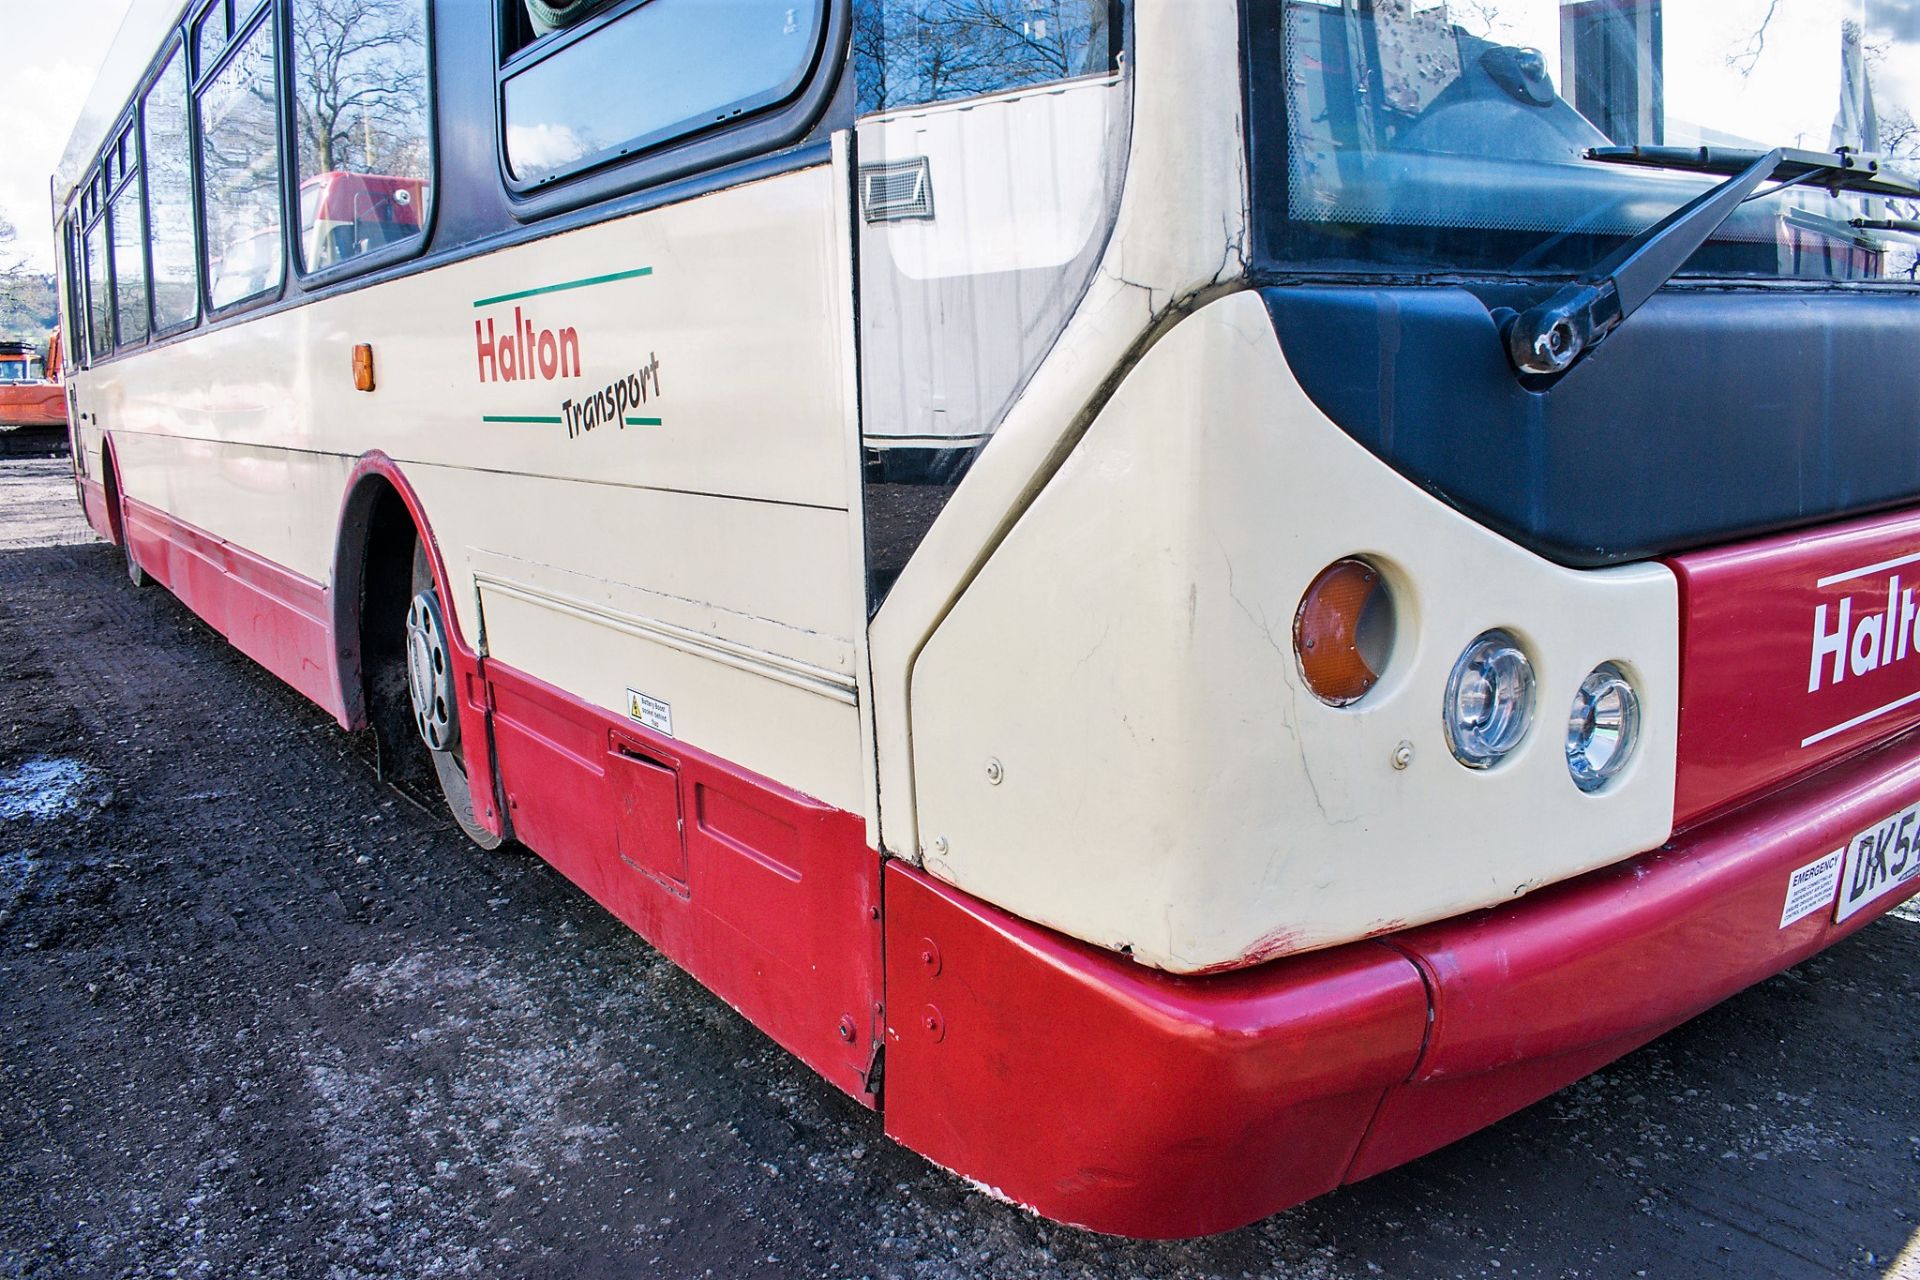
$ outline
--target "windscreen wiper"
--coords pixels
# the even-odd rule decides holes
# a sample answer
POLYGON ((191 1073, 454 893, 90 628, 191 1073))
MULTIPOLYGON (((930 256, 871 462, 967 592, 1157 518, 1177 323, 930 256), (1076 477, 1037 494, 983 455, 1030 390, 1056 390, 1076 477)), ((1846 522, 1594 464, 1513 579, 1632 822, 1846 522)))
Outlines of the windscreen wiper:
POLYGON ((1506 333, 1509 357, 1520 372, 1545 376, 1565 372, 1666 284, 1759 186, 1770 179, 1779 183, 1769 194, 1797 185, 1910 198, 1920 197, 1920 186, 1884 168, 1876 157, 1845 150, 1823 153, 1778 148, 1764 152, 1732 148, 1608 147, 1587 150, 1587 159, 1608 163, 1729 175, 1726 180, 1684 205, 1616 250, 1583 277, 1514 318, 1506 333))

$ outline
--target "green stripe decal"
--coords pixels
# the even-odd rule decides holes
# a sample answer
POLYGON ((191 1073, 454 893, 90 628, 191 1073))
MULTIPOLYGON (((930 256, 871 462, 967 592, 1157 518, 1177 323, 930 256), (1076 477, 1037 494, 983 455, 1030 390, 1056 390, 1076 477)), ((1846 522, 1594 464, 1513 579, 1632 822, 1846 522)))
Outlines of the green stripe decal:
POLYGON ((494 423, 547 424, 558 425, 564 420, 558 416, 483 415, 482 422, 494 423))
POLYGON ((577 289, 652 275, 651 266, 533 288, 480 299, 473 303, 474 308, 482 308, 492 305, 547 294, 577 289))
POLYGON ((626 417, 624 421, 627 426, 653 427, 662 426, 662 419, 655 417, 626 417))

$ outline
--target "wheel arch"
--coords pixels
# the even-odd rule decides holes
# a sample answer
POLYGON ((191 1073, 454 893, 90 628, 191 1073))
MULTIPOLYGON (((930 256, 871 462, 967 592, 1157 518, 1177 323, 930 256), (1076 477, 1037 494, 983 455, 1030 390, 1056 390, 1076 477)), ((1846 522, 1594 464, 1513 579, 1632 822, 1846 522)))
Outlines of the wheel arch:
POLYGON ((396 525, 407 525, 426 555, 444 610, 459 685, 462 752, 473 793, 475 817, 488 829, 502 835, 504 828, 484 697, 482 657, 462 631, 442 550, 421 500, 400 467, 383 452, 363 454, 348 477, 337 525, 330 594, 334 673, 349 729, 373 728, 368 698, 365 606, 377 556, 396 554, 396 525))
MULTIPOLYGON (((377 451, 361 456, 349 476, 336 529, 330 596, 335 671, 350 729, 366 728, 366 707, 362 665, 363 609, 370 554, 385 531, 383 518, 397 506, 412 524, 414 535, 425 547, 441 600, 451 602, 450 582, 436 537, 418 495, 393 459, 377 451)), ((476 649, 466 641, 453 610, 449 609, 449 626, 455 650, 464 661, 477 661, 476 649)))
POLYGON ((115 546, 124 546, 127 535, 124 525, 123 499, 124 493, 117 450, 110 432, 103 432, 101 444, 101 484, 105 495, 107 531, 108 540, 115 546))

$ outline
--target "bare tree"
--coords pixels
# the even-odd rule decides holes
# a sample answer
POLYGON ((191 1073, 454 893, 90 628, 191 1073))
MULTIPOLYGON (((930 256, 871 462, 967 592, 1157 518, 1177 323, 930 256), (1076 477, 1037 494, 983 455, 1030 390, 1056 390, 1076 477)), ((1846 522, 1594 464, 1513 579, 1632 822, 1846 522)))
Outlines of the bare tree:
POLYGON ((4 214, 0 214, 0 337, 43 344, 57 320, 54 282, 52 275, 35 270, 17 248, 18 231, 4 214))
POLYGON ((426 67, 421 0, 310 0, 298 6, 294 26, 294 84, 303 176, 350 166, 367 172, 414 174, 424 172, 424 155, 418 153, 425 135, 426 67))
POLYGON ((1499 3, 1494 0, 1453 0, 1449 7, 1449 12, 1454 22, 1474 35, 1490 40, 1507 25, 1499 3))
POLYGON ((1743 78, 1751 76, 1765 50, 1769 29, 1779 8, 1780 0, 1769 0, 1768 8, 1745 47, 1729 55, 1726 60, 1728 66, 1740 74, 1743 78))

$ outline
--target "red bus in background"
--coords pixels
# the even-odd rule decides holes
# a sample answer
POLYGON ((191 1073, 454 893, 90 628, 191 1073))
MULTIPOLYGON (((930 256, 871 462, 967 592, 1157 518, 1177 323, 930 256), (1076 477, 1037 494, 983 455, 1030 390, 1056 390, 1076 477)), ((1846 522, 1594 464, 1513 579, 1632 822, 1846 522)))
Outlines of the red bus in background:
POLYGON ((334 170, 313 176, 300 185, 300 227, 308 261, 317 270, 413 237, 419 233, 426 186, 425 179, 334 170))

